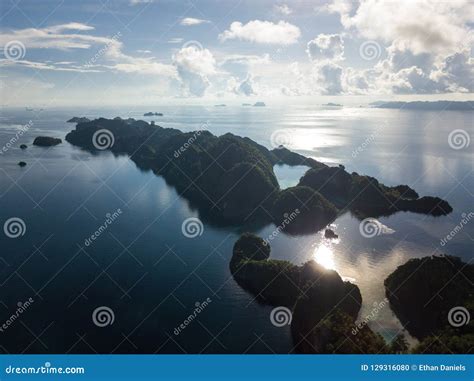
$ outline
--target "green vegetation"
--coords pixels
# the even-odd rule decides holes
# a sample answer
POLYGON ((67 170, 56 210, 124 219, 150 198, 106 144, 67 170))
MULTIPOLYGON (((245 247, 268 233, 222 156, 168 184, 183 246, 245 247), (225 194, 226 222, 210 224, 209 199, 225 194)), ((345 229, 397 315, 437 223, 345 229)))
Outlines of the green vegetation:
MULTIPOLYGON (((322 337, 317 329, 319 323, 331 314, 339 312, 345 316, 352 324, 347 324, 347 333, 351 331, 360 308, 362 299, 358 287, 348 282, 344 282, 335 271, 327 270, 312 260, 300 266, 296 266, 287 261, 269 259, 270 253, 270 247, 263 239, 250 233, 244 233, 234 245, 233 255, 230 264, 230 270, 238 284, 252 294, 261 302, 274 306, 285 306, 291 310, 293 315, 291 329, 296 351, 300 353, 327 353, 329 347, 319 345, 322 337)), ((334 342, 342 338, 342 333, 334 330, 327 339, 334 342)), ((373 333, 368 328, 360 334, 359 340, 373 333)))
POLYGON ((207 131, 182 132, 176 129, 164 128, 135 119, 122 119, 118 117, 113 119, 101 118, 91 121, 86 118, 74 118, 69 121, 78 121, 75 129, 66 135, 66 141, 95 153, 99 150, 94 143, 94 134, 100 130, 108 130, 113 136, 113 144, 105 148, 116 154, 128 154, 141 170, 151 170, 160 175, 180 193, 198 207, 203 218, 222 224, 241 224, 248 221, 264 224, 271 222, 280 225, 285 221, 286 217, 297 209, 301 212, 284 230, 291 233, 307 233, 323 228, 337 216, 338 210, 347 208, 359 215, 388 214, 401 210, 409 210, 423 213, 444 214, 450 211, 448 202, 435 198, 418 198, 417 193, 405 185, 390 188, 378 183, 376 179, 347 173, 343 167, 329 167, 315 160, 290 151, 283 147, 271 151, 248 138, 243 138, 229 133, 218 137, 207 131), (292 165, 306 165, 310 168, 296 187, 281 191, 272 168, 277 163, 292 165))
POLYGON ((456 327, 452 326, 452 321, 456 321, 450 313, 461 307, 468 311, 468 315, 472 315, 474 310, 474 265, 462 262, 459 258, 450 256, 442 257, 427 257, 419 259, 413 259, 398 268, 385 280, 386 294, 392 309, 410 334, 421 340, 420 344, 414 349, 414 353, 471 353, 474 346, 474 323, 468 321, 469 316, 460 316, 461 321, 465 318, 465 323, 456 327))

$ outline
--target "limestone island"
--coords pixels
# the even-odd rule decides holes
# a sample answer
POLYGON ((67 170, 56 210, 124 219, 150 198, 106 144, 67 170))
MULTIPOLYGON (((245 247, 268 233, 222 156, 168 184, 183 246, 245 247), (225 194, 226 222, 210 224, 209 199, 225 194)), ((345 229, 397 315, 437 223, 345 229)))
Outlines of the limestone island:
POLYGON ((27 145, 23 144, 21 144, 20 146, 21 147, 19 148, 23 150, 27 148, 27 145))
POLYGON ((264 102, 260 101, 256 102, 253 106, 254 107, 265 107, 266 105, 264 102))
POLYGON ((460 258, 451 256, 435 256, 422 258, 412 259, 397 268, 385 281, 386 296, 390 302, 391 308, 410 334, 421 341, 412 352, 419 353, 457 353, 466 354, 471 353, 474 346, 474 323, 471 318, 474 314, 474 264, 464 263, 460 258))
POLYGON ((336 271, 326 269, 314 261, 310 261, 300 266, 294 265, 287 261, 269 259, 271 250, 269 244, 259 237, 250 233, 245 233, 235 243, 230 264, 230 271, 239 285, 253 295, 261 303, 277 307, 285 306, 291 313, 291 331, 295 353, 390 353, 395 351, 383 341, 380 335, 375 333, 366 325, 359 328, 357 334, 353 334, 362 299, 359 288, 352 283, 343 281, 336 271))
POLYGON ((33 145, 45 147, 57 145, 61 143, 62 141, 61 139, 57 138, 43 136, 39 136, 37 137, 36 137, 33 143, 33 145))
POLYGON ((228 133, 218 137, 207 131, 184 132, 171 128, 165 128, 132 118, 122 119, 118 117, 114 119, 100 118, 89 122, 78 123, 73 131, 67 134, 66 141, 91 152, 98 152, 93 143, 93 136, 96 131, 103 129, 109 130, 114 136, 114 143, 109 149, 115 154, 128 154, 140 169, 152 171, 161 176, 183 196, 197 207, 202 218, 222 224, 241 225, 249 221, 264 225, 272 222, 278 225, 284 225, 285 232, 298 234, 318 231, 332 222, 341 214, 349 211, 361 218, 392 214, 401 211, 409 211, 437 216, 450 213, 452 209, 447 201, 431 196, 419 197, 416 191, 406 185, 386 186, 371 177, 347 172, 343 166, 331 167, 282 147, 270 150, 250 139, 228 133), (275 164, 304 165, 310 167, 296 186, 281 190, 273 169, 275 164), (287 225, 288 216, 295 216, 287 225))
POLYGON ((90 119, 85 117, 73 117, 66 122, 69 123, 85 123, 90 121, 90 119))
POLYGON ((143 116, 147 117, 152 116, 163 116, 163 113, 153 112, 148 112, 143 115, 143 116))
POLYGON ((23 161, 21 161, 17 164, 21 167, 23 167, 27 165, 27 163, 23 161))

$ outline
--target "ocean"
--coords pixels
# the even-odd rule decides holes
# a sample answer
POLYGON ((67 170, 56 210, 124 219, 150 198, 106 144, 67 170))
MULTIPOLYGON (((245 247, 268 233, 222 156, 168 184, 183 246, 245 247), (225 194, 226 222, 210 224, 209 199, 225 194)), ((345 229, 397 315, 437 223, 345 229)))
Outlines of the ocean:
MULTIPOLYGON (((340 216, 332 226, 340 239, 329 241, 320 233, 295 236, 279 233, 271 242, 271 258, 288 260, 297 265, 313 259, 359 286, 364 301, 359 317, 388 341, 401 332, 414 344, 386 303, 383 308, 376 308, 385 298, 383 281, 391 272, 411 258, 443 254, 457 255, 466 261, 472 260, 474 221, 470 221, 474 186, 472 144, 453 145, 452 131, 462 130, 473 136, 473 112, 396 110, 361 107, 336 108, 304 103, 262 107, 161 105, 151 109, 147 107, 97 109, 71 108, 37 110, 2 109, 0 115, 0 221, 3 226, 11 218, 20 218, 24 225, 18 238, 0 234, 0 320, 5 322, 20 309, 21 318, 6 325, 0 335, 0 349, 9 353, 289 353, 294 349, 289 326, 277 327, 270 322, 272 307, 262 305, 233 281, 229 268, 233 244, 243 231, 252 231, 264 238, 272 235, 276 225, 225 227, 203 223, 195 234, 184 234, 183 222, 192 217, 200 218, 197 210, 160 177, 139 169, 127 156, 115 156, 107 151, 91 154, 67 143, 63 138, 75 126, 65 121, 74 116, 136 118, 187 131, 207 129, 218 136, 228 132, 248 137, 269 148, 282 144, 297 152, 332 165, 343 164, 348 171, 373 176, 386 185, 408 184, 421 195, 439 196, 451 204, 453 212, 447 216, 435 217, 405 212, 378 219, 383 228, 372 238, 360 234, 360 221, 349 213, 340 216), (38 134, 62 138, 62 144, 48 148, 31 146, 38 134), (96 324, 101 309, 109 314, 109 325, 96 324), (146 111, 162 112, 165 116, 143 117, 146 111), (18 147, 21 143, 29 146, 24 151, 18 147), (18 166, 19 160, 28 163, 25 167, 18 166)), ((294 186, 307 168, 276 166, 275 171, 282 188, 294 186)))

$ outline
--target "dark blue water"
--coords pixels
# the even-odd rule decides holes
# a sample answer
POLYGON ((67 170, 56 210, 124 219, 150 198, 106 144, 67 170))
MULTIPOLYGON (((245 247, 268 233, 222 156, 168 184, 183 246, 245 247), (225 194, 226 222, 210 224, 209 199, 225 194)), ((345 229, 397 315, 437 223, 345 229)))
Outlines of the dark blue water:
MULTIPOLYGON (((5 147, 31 119, 31 127, 0 155, 0 224, 13 217, 22 218, 26 228, 24 235, 14 239, 0 233, 0 284, 1 288, 0 317, 3 323, 18 309, 17 302, 35 300, 0 335, 1 349, 6 352, 89 352, 288 353, 292 348, 289 327, 275 328, 269 318, 271 307, 261 305, 235 283, 228 268, 234 242, 244 228, 221 228, 204 223, 199 237, 187 238, 182 231, 182 222, 191 217, 199 217, 198 213, 159 176, 139 170, 126 156, 116 157, 107 152, 93 155, 64 142, 56 147, 44 148, 30 146, 36 135, 47 135, 62 138, 75 126, 64 122, 72 116, 139 117, 147 110, 45 110, 39 113, 13 109, 1 111, 0 145, 5 147), (114 324, 101 328, 93 323, 92 312, 100 306, 110 307, 114 315, 114 324), (114 212, 119 214, 90 245, 84 243, 114 212), (198 316, 175 335, 176 330, 199 306, 198 316), (28 163, 23 169, 16 165, 20 160, 28 163), (23 143, 29 146, 25 151, 18 148, 23 143)), ((383 279, 407 259, 445 252, 471 261, 474 223, 469 223, 444 247, 439 242, 460 222, 463 213, 472 212, 472 145, 457 151, 448 145, 448 134, 455 129, 465 129, 472 137, 472 113, 450 112, 443 113, 368 109, 321 110, 310 105, 296 105, 289 107, 245 108, 239 107, 163 106, 156 110, 164 113, 165 117, 145 118, 163 126, 190 131, 203 127, 218 135, 228 132, 249 137, 270 148, 279 134, 291 149, 331 164, 342 163, 349 170, 374 176, 387 185, 406 183, 424 195, 436 195, 448 200, 455 210, 449 216, 437 218, 402 212, 379 221, 395 232, 365 239, 359 232, 359 221, 347 214, 335 221, 334 228, 341 238, 334 242, 326 242, 320 233, 295 237, 280 234, 272 242, 272 258, 287 259, 297 264, 313 258, 359 285, 364 299, 361 317, 371 312, 373 303, 384 299, 383 279)), ((387 306, 370 326, 389 339, 401 330, 400 324, 387 306)), ((295 185, 302 173, 301 169, 275 168, 282 187, 295 185)), ((262 236, 269 236, 276 227, 270 225, 256 232, 262 236)))

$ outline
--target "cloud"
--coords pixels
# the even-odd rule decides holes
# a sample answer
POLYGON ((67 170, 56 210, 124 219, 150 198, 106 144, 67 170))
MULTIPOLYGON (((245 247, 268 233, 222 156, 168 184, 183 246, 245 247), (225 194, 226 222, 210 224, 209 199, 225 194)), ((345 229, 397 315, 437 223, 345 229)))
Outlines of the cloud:
POLYGON ((129 4, 133 6, 141 4, 147 4, 152 3, 155 1, 153 0, 130 0, 129 3, 129 4))
POLYGON ((339 1, 334 2, 329 8, 333 12, 338 13, 344 27, 348 29, 354 28, 362 38, 381 40, 390 44, 394 43, 399 49, 407 49, 417 54, 426 52, 447 53, 457 49, 460 44, 468 44, 470 39, 468 25, 474 11, 474 2, 467 0, 460 0, 448 2, 401 0, 396 2, 381 0, 361 0, 358 6, 354 7, 352 1, 339 1))
POLYGON ((280 21, 277 23, 266 21, 254 20, 244 24, 236 21, 231 24, 229 29, 218 36, 221 41, 236 39, 263 44, 288 45, 296 43, 301 35, 300 29, 296 26, 284 21, 280 21))
POLYGON ((180 23, 180 25, 187 26, 191 26, 198 25, 206 23, 210 23, 210 21, 208 20, 200 19, 196 18, 192 18, 188 17, 189 18, 183 18, 180 23))
POLYGON ((344 53, 344 44, 342 36, 338 34, 319 34, 316 38, 308 42, 306 51, 311 60, 321 59, 342 60, 344 53))
POLYGON ((106 69, 110 69, 130 73, 139 73, 161 75, 169 77, 176 77, 176 70, 173 65, 157 62, 151 57, 133 57, 122 52, 123 44, 120 40, 121 32, 111 37, 102 37, 89 34, 67 33, 71 31, 90 31, 95 29, 91 26, 74 22, 66 24, 62 24, 39 29, 35 28, 20 29, 9 33, 0 33, 0 45, 4 46, 10 41, 19 41, 26 46, 26 57, 29 49, 52 49, 68 51, 76 49, 91 50, 91 57, 81 65, 71 65, 58 67, 57 64, 51 63, 22 60, 2 62, 2 66, 18 66, 41 70, 88 72, 104 71, 106 69))
POLYGON ((274 8, 276 12, 286 15, 290 15, 293 12, 291 8, 289 8, 289 6, 285 4, 280 4, 282 5, 275 5, 274 8))
POLYGON ((191 45, 180 49, 177 53, 173 55, 173 64, 176 68, 178 76, 181 82, 183 91, 185 95, 199 96, 203 96, 210 84, 209 76, 216 74, 216 62, 214 57, 210 51, 206 49, 201 49, 193 45, 191 45))
POLYGON ((167 43, 174 44, 178 44, 183 42, 185 40, 182 38, 176 37, 174 38, 170 38, 167 42, 167 43))

